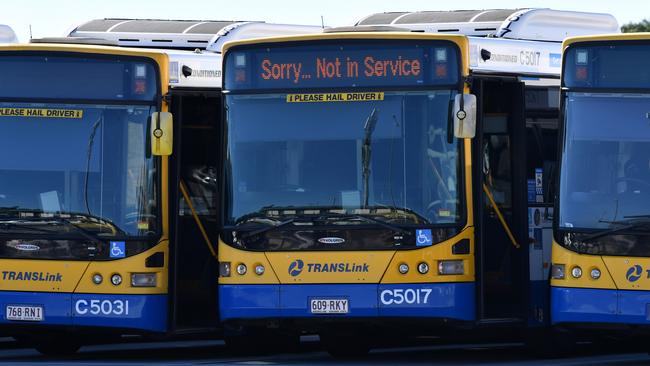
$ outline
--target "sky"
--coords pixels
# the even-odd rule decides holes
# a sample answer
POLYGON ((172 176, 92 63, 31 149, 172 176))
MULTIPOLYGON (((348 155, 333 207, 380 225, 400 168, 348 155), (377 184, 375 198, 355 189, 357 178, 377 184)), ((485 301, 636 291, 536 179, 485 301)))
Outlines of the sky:
POLYGON ((0 15, 0 24, 6 24, 12 27, 17 34, 20 41, 28 41, 31 27, 33 37, 62 36, 75 27, 91 19, 106 18, 187 19, 196 20, 257 20, 275 23, 321 25, 321 15, 326 26, 339 26, 350 25, 362 18, 373 13, 395 11, 445 10, 501 8, 521 8, 538 7, 555 9, 609 13, 615 15, 620 25, 633 21, 640 21, 645 17, 650 18, 650 0, 530 0, 526 1, 506 0, 467 0, 459 1, 437 0, 269 0, 237 0, 233 1, 213 0, 65 0, 19 0, 6 5, 0 15))

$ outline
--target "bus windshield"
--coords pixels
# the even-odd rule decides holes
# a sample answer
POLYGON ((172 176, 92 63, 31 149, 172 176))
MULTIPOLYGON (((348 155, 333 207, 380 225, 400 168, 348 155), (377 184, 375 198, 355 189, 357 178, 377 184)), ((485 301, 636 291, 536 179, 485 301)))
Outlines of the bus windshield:
POLYGON ((561 175, 561 186, 559 224, 560 228, 595 229, 606 229, 620 225, 622 220, 638 218, 650 215, 650 149, 650 94, 577 93, 569 92, 566 99, 565 136, 561 175))
POLYGON ((400 91, 364 94, 376 96, 376 100, 359 102, 293 103, 298 97, 294 94, 268 94, 230 95, 226 96, 227 118, 226 217, 225 225, 239 225, 247 218, 274 208, 314 209, 336 209, 340 212, 384 214, 389 222, 396 211, 412 213, 400 216, 399 224, 455 226, 461 218, 459 145, 456 139, 448 144, 448 119, 450 102, 457 92, 449 90, 430 91, 400 91))
POLYGON ((0 224, 21 222, 26 219, 36 222, 39 217, 71 220, 78 216, 95 219, 84 220, 84 227, 102 237, 121 236, 145 236, 155 233, 157 229, 156 177, 154 159, 147 154, 147 121, 153 110, 149 105, 126 105, 43 103, 0 103, 0 153, 4 158, 0 160, 0 224))

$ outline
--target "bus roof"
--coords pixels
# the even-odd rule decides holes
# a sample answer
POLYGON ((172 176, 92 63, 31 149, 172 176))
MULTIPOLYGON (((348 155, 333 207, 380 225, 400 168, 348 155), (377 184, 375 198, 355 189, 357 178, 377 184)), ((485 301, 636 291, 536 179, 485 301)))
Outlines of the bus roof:
POLYGON ((601 41, 629 41, 646 40, 650 41, 650 32, 639 32, 637 33, 628 33, 610 34, 594 35, 571 37, 567 38, 563 43, 563 49, 571 44, 580 42, 601 41))
POLYGON ((311 26, 267 23, 256 21, 229 21, 175 20, 145 19, 120 19, 106 18, 89 21, 73 29, 67 36, 72 37, 82 37, 100 39, 116 42, 120 46, 190 50, 199 49, 220 52, 222 44, 231 40, 252 38, 264 36, 320 32, 321 27, 311 26))
POLYGON ((562 42, 565 37, 592 34, 615 33, 620 32, 617 20, 611 14, 568 11, 548 9, 493 9, 488 10, 429 11, 411 12, 378 13, 368 16, 357 22, 355 26, 382 25, 396 26, 415 31, 437 33, 458 33, 470 36, 488 36, 511 39, 541 41, 562 42))
POLYGON ((18 41, 17 37, 15 33, 11 27, 7 25, 0 24, 0 43, 17 43, 18 41))

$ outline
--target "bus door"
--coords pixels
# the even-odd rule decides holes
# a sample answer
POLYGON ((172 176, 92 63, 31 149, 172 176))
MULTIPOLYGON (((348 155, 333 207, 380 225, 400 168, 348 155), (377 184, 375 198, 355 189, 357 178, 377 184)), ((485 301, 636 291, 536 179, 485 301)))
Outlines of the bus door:
POLYGON ((525 192, 526 182, 524 84, 515 78, 491 78, 475 78, 474 91, 478 98, 478 126, 473 148, 475 166, 474 181, 477 243, 476 250, 477 259, 478 319, 506 321, 523 319, 525 315, 526 291, 528 282, 527 259, 527 210, 525 192))
POLYGON ((219 158, 221 150, 218 143, 221 119, 220 96, 218 92, 174 91, 172 93, 172 110, 175 120, 173 160, 170 164, 170 213, 177 213, 172 218, 173 224, 171 252, 170 290, 171 294, 171 329, 177 330, 204 329, 216 327, 218 323, 218 313, 217 290, 218 268, 216 253, 218 233, 217 228, 217 174, 219 158))

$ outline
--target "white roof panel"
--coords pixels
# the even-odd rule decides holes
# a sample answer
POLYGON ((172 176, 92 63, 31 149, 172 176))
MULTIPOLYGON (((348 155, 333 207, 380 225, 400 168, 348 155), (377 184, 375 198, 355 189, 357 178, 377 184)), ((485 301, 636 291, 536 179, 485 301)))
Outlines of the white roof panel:
POLYGON ((510 40, 495 38, 487 38, 469 37, 470 57, 470 69, 474 72, 499 73, 556 77, 559 78, 561 71, 561 43, 542 42, 515 40, 510 40))

